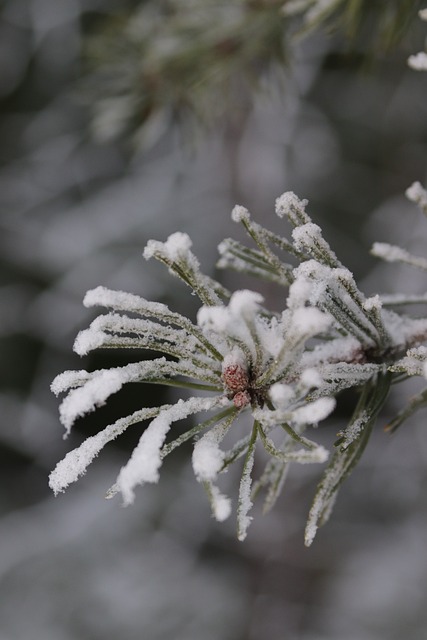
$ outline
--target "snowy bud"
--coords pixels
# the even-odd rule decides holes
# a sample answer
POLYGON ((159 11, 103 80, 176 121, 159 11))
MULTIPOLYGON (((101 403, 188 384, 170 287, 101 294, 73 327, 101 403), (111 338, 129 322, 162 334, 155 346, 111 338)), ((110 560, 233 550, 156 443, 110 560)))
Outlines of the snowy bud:
POLYGON ((240 392, 245 391, 249 383, 248 372, 241 365, 237 364, 230 364, 223 369, 222 377, 225 385, 230 391, 236 392, 240 392))
POLYGON ((251 400, 249 392, 245 390, 246 391, 240 391, 235 394, 233 398, 233 402, 236 408, 241 409, 250 404, 251 400))

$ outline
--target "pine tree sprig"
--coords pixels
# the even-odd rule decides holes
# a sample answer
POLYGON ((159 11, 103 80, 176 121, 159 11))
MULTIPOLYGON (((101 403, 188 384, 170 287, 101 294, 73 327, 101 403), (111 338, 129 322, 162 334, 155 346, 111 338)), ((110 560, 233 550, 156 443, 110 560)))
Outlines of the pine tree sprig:
MULTIPOLYGON (((160 303, 153 303, 134 295, 99 287, 86 294, 85 306, 104 306, 113 311, 99 316, 77 336, 74 347, 81 356, 100 348, 134 348, 160 352, 163 356, 108 369, 66 371, 52 382, 52 391, 65 394, 60 407, 60 417, 67 434, 76 420, 104 404, 126 384, 161 384, 181 389, 186 396, 173 404, 141 410, 106 427, 67 455, 52 473, 50 483, 56 494, 78 479, 102 448, 132 425, 149 420, 128 462, 123 466, 107 497, 121 493, 124 504, 132 503, 139 485, 157 482, 164 459, 183 443, 193 441, 192 467, 197 480, 206 491, 214 518, 222 522, 232 513, 232 501, 218 486, 221 477, 231 465, 239 465, 241 476, 237 499, 237 536, 243 541, 252 518, 249 514, 255 499, 265 489, 264 512, 270 510, 276 502, 293 464, 325 464, 330 452, 305 433, 325 421, 334 412, 337 395, 345 389, 360 389, 360 397, 350 422, 341 429, 330 461, 320 481, 307 521, 305 543, 311 544, 319 526, 327 521, 341 487, 360 459, 392 385, 412 376, 427 377, 427 319, 402 315, 384 308, 381 296, 364 297, 350 272, 342 265, 306 212, 307 202, 288 192, 276 200, 276 214, 288 217, 295 228, 289 254, 299 263, 293 268, 270 245, 282 252, 289 247, 251 219, 249 212, 241 206, 233 210, 233 220, 242 223, 257 248, 251 250, 230 239, 221 244, 222 259, 231 267, 246 265, 249 272, 272 275, 289 289, 282 313, 270 312, 260 294, 246 289, 229 293, 203 273, 186 234, 173 234, 164 242, 150 241, 143 255, 156 258, 200 296, 201 304, 195 323, 160 303), (175 422, 187 421, 193 415, 197 419, 176 437, 173 432, 175 422), (255 463, 261 449, 268 458, 260 475, 255 463), (239 430, 253 424, 241 438, 236 438, 235 422, 239 420, 239 430), (212 414, 200 421, 200 413, 212 414)), ((410 401, 387 427, 391 432, 427 402, 426 390, 410 401)))

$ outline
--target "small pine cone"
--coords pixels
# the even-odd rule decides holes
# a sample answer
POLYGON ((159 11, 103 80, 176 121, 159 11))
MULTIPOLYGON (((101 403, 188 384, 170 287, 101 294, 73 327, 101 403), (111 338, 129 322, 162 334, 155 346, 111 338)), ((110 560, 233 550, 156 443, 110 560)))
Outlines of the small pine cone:
POLYGON ((247 372, 240 364, 228 364, 224 369, 222 375, 223 380, 226 387, 229 391, 236 392, 242 392, 246 390, 249 384, 249 380, 247 372))
POLYGON ((249 404, 251 400, 249 392, 245 390, 246 391, 240 391, 235 394, 233 398, 233 402, 236 408, 240 409, 243 408, 249 404))

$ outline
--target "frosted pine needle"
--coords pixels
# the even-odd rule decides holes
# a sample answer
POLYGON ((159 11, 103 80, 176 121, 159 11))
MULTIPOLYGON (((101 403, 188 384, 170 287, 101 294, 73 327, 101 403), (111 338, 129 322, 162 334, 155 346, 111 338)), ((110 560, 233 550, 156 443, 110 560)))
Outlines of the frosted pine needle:
MULTIPOLYGON (((203 273, 186 234, 174 233, 165 242, 150 240, 143 256, 157 259, 196 293, 201 301, 196 324, 161 303, 148 301, 139 296, 98 286, 85 295, 84 306, 102 306, 108 308, 77 336, 73 349, 82 357, 94 349, 135 348, 158 352, 160 357, 92 372, 82 370, 62 372, 52 383, 52 392, 65 395, 60 406, 60 418, 67 436, 75 421, 105 403, 126 384, 162 384, 182 388, 183 397, 173 404, 141 409, 105 427, 68 454, 50 475, 50 486, 56 494, 81 477, 101 450, 130 426, 150 422, 141 431, 140 440, 107 495, 121 494, 124 505, 133 502, 139 485, 158 482, 164 459, 183 443, 193 439, 192 467, 197 481, 205 488, 214 518, 223 522, 232 512, 232 497, 223 492, 224 474, 232 463, 240 466, 241 478, 239 489, 225 488, 237 502, 237 533, 239 540, 246 538, 255 499, 265 491, 264 512, 273 508, 292 464, 326 464, 330 451, 305 433, 325 421, 334 412, 336 396, 344 389, 357 388, 361 395, 349 425, 342 425, 334 452, 320 482, 307 524, 306 544, 311 544, 319 525, 327 520, 343 480, 349 475, 363 451, 394 377, 427 375, 427 348, 421 345, 427 338, 427 319, 406 317, 385 308, 387 295, 366 298, 307 213, 308 203, 289 191, 276 200, 276 214, 287 218, 294 228, 290 239, 276 235, 255 222, 246 208, 235 206, 231 218, 245 228, 253 248, 229 239, 220 244, 220 266, 260 276, 288 289, 284 308, 273 312, 266 308, 261 294, 251 290, 226 291, 220 284, 203 273), (174 424, 185 421, 187 428, 176 435, 174 424), (264 468, 260 470, 260 449, 264 450, 264 468), (287 261, 289 257, 299 263, 292 268, 287 261), (242 424, 236 432, 236 419, 242 424)), ((374 254, 424 268, 425 258, 415 258, 401 249, 376 244, 374 254)), ((397 416, 392 428, 426 402, 424 393, 397 416)), ((413 184, 407 196, 424 207, 422 186, 413 184)))

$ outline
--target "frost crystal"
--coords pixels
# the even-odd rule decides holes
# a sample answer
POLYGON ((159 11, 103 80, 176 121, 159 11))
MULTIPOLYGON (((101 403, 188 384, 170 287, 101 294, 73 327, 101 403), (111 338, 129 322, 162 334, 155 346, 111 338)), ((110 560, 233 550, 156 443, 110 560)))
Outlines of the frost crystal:
MULTIPOLYGON (((360 457, 390 387, 393 376, 416 375, 427 379, 427 319, 406 317, 387 308, 388 304, 411 302, 407 296, 373 296, 366 298, 357 286, 351 273, 343 266, 306 211, 308 202, 287 191, 276 200, 276 214, 287 218, 294 227, 291 239, 279 237, 252 220, 247 208, 235 206, 232 219, 241 223, 256 246, 255 250, 229 239, 220 244, 220 266, 233 267, 289 288, 283 309, 272 311, 265 307, 262 295, 248 289, 230 293, 217 282, 202 273, 188 234, 174 233, 164 242, 150 240, 143 255, 160 261, 196 293, 201 301, 196 324, 160 303, 148 301, 139 296, 98 286, 85 294, 84 306, 102 306, 108 309, 77 335, 73 349, 82 356, 98 348, 138 348, 160 353, 160 357, 95 371, 65 371, 52 382, 52 392, 66 394, 58 410, 67 435, 76 420, 106 403, 111 395, 119 392, 125 384, 158 383, 182 388, 187 395, 175 403, 139 410, 112 423, 67 454, 50 475, 50 486, 56 495, 83 475, 102 448, 131 426, 147 422, 127 463, 123 466, 108 496, 121 493, 125 505, 132 503, 138 486, 158 481, 164 458, 186 441, 195 440, 192 457, 193 474, 206 491, 214 517, 220 522, 230 516, 232 501, 219 487, 230 464, 241 464, 241 478, 237 499, 237 536, 241 540, 245 539, 252 517, 250 513, 256 496, 265 490, 264 510, 270 510, 278 497, 291 464, 323 464, 330 458, 328 449, 306 436, 306 432, 326 419, 334 411, 336 395, 346 388, 357 388, 360 396, 349 423, 340 430, 333 455, 320 481, 307 524, 305 543, 310 545, 319 526, 328 520, 340 486, 360 457), (195 423, 175 434, 174 424, 197 415, 195 423), (280 252, 288 252, 299 261, 296 268, 283 261, 280 252), (261 447, 269 458, 258 476, 258 455, 261 447), (247 433, 236 438, 233 426, 238 416, 247 433)), ((372 249, 376 256, 426 269, 427 260, 392 246, 378 243, 372 249)), ((394 431, 408 414, 427 403, 427 390, 413 399, 387 427, 394 431)), ((407 191, 408 198, 425 208, 427 192, 416 182, 407 191)), ((318 2, 318 11, 330 5, 318 2)), ((414 301, 427 302, 422 295, 414 301)))

